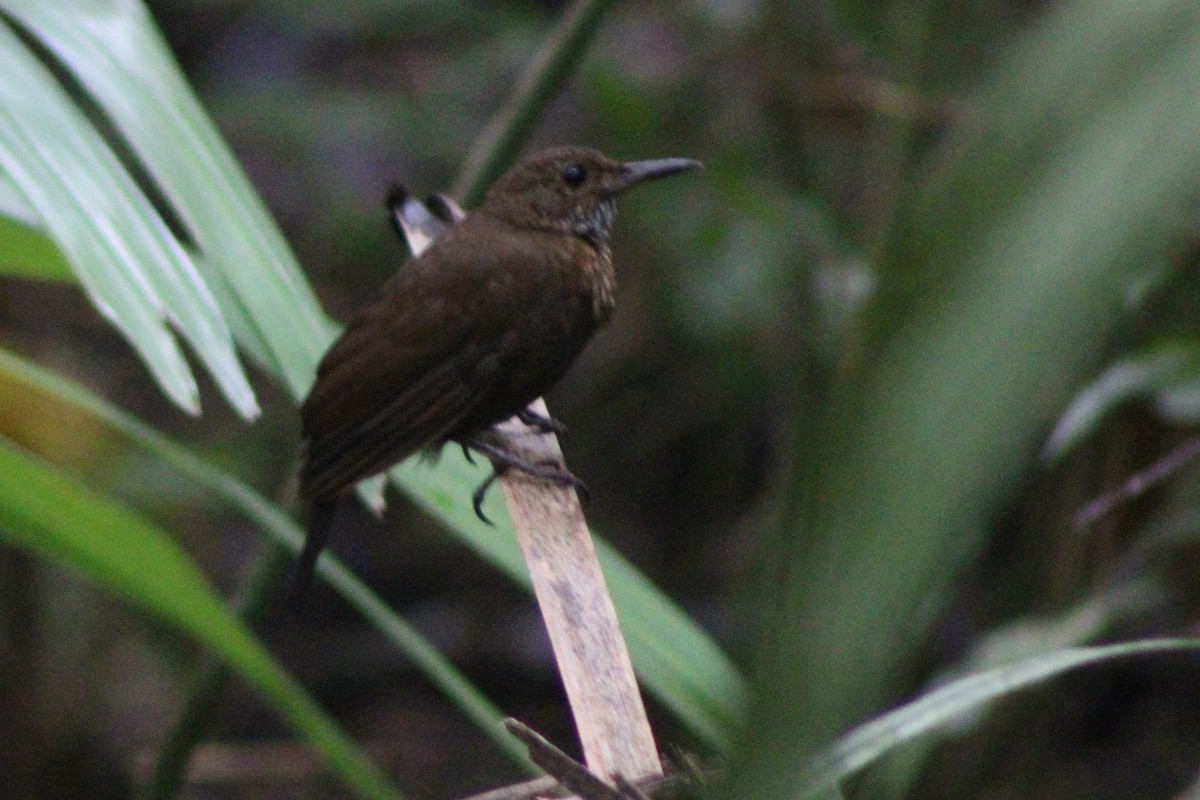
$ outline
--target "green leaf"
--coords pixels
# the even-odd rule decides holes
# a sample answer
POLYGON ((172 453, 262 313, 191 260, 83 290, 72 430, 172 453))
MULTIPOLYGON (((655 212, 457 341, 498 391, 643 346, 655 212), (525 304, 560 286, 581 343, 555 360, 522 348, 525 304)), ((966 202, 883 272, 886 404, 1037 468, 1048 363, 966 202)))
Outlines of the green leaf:
POLYGON ((1104 646, 1064 648, 1035 656, 1007 665, 981 671, 955 680, 856 728, 816 755, 808 762, 797 792, 800 797, 812 796, 843 780, 904 744, 949 725, 1003 697, 1024 690, 1075 669, 1134 656, 1200 649, 1200 639, 1150 639, 1104 646))
MULTIPOLYGON (((0 348, 0 374, 34 391, 49 395, 95 416, 189 480, 211 491, 293 553, 300 553, 305 534, 288 515, 242 481, 202 459, 148 425, 73 382, 30 363, 0 348)), ((526 749, 503 730, 503 713, 419 633, 332 555, 327 552, 317 563, 317 573, 419 668, 455 705, 516 762, 529 767, 526 749)), ((104 586, 101 576, 91 576, 104 586)))
POLYGON ((283 379, 296 399, 307 393, 315 365, 333 337, 334 327, 323 312, 282 236, 228 148, 191 91, 178 66, 142 4, 133 0, 41 2, 37 0, 3 0, 0 4, 34 34, 88 90, 156 182, 201 252, 197 263, 241 343, 283 379))
POLYGON ((52 241, 41 228, 37 216, 28 205, 13 183, 0 171, 0 273, 16 277, 56 281, 73 281, 74 277, 67 262, 52 241))
POLYGON ((306 737, 357 795, 364 798, 396 798, 400 795, 312 700, 278 665, 222 601, 191 562, 162 531, 126 507, 81 487, 0 437, 0 537, 39 556, 82 571, 141 608, 194 635, 228 661, 246 681, 260 691, 306 737))
POLYGON ((190 413, 199 413, 198 389, 186 361, 165 321, 170 320, 211 368, 221 388, 245 417, 257 415, 256 401, 235 354, 232 339, 217 305, 188 255, 95 128, 29 48, 5 25, 0 24, 0 111, 0 167, 36 213, 95 304, 133 344, 168 396, 190 413))
POLYGON ((1185 0, 1078 0, 1061 4, 1007 54, 994 82, 962 108, 959 128, 949 131, 918 192, 907 199, 883 264, 869 359, 819 407, 828 416, 796 426, 817 435, 802 440, 816 466, 797 485, 785 535, 791 547, 761 673, 743 759, 733 783, 745 797, 795 797, 803 758, 891 698, 897 673, 913 647, 921 624, 978 540, 973 535, 1036 452, 1038 440, 1085 374, 1126 310, 1124 289, 1160 260, 1181 234, 1179 209, 1189 208, 1200 181, 1200 6, 1185 0))
POLYGON ((0 216, 0 274, 16 277, 61 282, 74 281, 74 276, 68 264, 52 240, 40 230, 20 222, 10 217, 0 216))
POLYGON ((1194 378, 1200 365, 1200 349, 1195 342, 1177 342, 1162 344, 1119 359, 1076 395, 1059 420, 1045 445, 1044 453, 1047 458, 1057 458, 1070 450, 1094 430, 1105 416, 1122 404, 1136 397, 1145 397, 1160 391, 1178 387, 1183 379, 1194 378))

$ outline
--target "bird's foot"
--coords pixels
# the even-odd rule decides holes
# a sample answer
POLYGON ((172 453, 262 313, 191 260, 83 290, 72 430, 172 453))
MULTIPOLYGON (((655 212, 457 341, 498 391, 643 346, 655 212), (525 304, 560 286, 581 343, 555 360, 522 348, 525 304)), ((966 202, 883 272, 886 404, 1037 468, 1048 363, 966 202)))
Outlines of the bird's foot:
POLYGON ((527 407, 517 413, 517 418, 526 425, 535 428, 542 433, 552 433, 556 435, 563 436, 567 434, 567 427, 560 421, 548 416, 538 413, 527 407))
POLYGON ((474 450, 484 455, 493 463, 493 473, 479 485, 472 496, 473 507, 476 514, 482 521, 490 525, 494 524, 481 509, 487 491, 495 480, 510 469, 516 469, 532 477, 562 486, 574 488, 585 503, 589 496, 589 491, 585 483, 568 470, 555 463, 537 463, 526 460, 495 444, 483 440, 478 437, 471 437, 460 442, 464 450, 474 450))

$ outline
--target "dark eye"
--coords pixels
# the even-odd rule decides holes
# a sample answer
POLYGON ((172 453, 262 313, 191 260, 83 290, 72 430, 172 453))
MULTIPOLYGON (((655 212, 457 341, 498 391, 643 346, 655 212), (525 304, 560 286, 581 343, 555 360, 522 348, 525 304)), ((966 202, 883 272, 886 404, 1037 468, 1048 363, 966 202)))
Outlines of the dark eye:
POLYGON ((563 180, 568 186, 575 187, 579 186, 586 180, 587 174, 586 170, 580 164, 571 164, 564 169, 562 175, 563 180))

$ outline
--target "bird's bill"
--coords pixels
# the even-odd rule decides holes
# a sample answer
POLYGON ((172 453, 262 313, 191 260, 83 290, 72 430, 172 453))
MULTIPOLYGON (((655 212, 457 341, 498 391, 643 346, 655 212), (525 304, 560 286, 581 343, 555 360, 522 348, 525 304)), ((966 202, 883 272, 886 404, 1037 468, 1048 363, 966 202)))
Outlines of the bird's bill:
POLYGON ((687 171, 702 169, 703 165, 699 161, 683 158, 666 158, 662 159, 626 162, 622 166, 622 174, 618 191, 626 189, 643 182, 649 181, 687 171))

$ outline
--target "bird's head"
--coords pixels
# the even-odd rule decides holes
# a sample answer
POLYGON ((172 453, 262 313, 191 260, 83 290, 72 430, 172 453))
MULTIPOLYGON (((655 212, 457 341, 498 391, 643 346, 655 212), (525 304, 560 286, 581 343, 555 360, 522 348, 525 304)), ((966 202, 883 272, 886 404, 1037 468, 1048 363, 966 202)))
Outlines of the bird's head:
POLYGON ((628 162, 616 161, 593 149, 575 146, 543 150, 518 162, 496 181, 488 192, 481 209, 518 226, 576 235, 586 239, 599 249, 606 252, 618 195, 639 183, 701 167, 700 163, 690 159, 674 158, 628 162))

